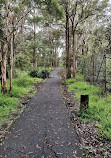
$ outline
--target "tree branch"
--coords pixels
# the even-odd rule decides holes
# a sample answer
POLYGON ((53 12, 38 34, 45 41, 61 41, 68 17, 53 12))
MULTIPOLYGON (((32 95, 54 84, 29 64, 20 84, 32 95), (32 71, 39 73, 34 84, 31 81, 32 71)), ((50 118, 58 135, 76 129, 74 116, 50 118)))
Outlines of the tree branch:
MULTIPOLYGON (((24 15, 17 21, 14 27, 16 27, 21 20, 29 14, 32 10, 32 9, 37 8, 35 6, 32 8, 24 15)), ((9 35, 8 37, 9 37, 13 34, 11 33, 14 33, 15 30, 13 30, 9 35)))

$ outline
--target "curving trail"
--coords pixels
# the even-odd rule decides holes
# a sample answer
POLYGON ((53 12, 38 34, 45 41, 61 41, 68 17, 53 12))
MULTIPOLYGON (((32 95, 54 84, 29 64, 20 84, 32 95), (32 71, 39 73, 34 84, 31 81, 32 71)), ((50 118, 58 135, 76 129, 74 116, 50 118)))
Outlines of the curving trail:
POLYGON ((69 120, 68 112, 61 95, 60 82, 59 78, 58 73, 61 70, 58 68, 51 73, 51 78, 48 79, 43 85, 39 91, 39 93, 37 92, 35 96, 30 102, 25 111, 21 116, 20 118, 15 121, 15 125, 12 126, 11 132, 8 136, 8 137, 5 141, 3 147, 0 147, 0 158, 5 158, 5 154, 7 158, 26 158, 24 157, 31 158, 79 158, 83 157, 82 155, 82 151, 81 151, 78 146, 77 148, 78 140, 76 133, 73 129, 70 123, 70 118, 69 120))

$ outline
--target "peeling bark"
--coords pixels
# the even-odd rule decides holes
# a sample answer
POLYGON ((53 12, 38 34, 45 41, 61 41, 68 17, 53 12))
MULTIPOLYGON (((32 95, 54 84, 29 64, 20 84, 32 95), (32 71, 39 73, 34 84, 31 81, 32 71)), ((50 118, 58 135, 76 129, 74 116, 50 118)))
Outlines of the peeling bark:
POLYGON ((7 1, 6 6, 6 14, 5 18, 6 16, 5 23, 5 27, 4 36, 5 34, 4 42, 3 51, 2 66, 1 65, 2 73, 2 87, 1 88, 2 92, 7 93, 8 90, 7 87, 6 72, 6 67, 7 59, 8 45, 8 37, 7 39, 8 35, 8 25, 9 17, 8 19, 9 13, 9 1, 7 1))
MULTIPOLYGON (((11 46, 10 59, 10 92, 12 89, 12 80, 13 66, 13 62, 14 48, 14 34, 13 32, 11 39, 11 46)), ((12 18, 12 22, 11 31, 14 32, 14 18, 12 18)))

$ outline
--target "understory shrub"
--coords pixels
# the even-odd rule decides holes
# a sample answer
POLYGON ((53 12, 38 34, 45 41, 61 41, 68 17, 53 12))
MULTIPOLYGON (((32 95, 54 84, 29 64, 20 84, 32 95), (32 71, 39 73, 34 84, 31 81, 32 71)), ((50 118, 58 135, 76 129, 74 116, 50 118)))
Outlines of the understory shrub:
POLYGON ((30 71, 29 74, 31 77, 40 78, 44 79, 49 78, 50 72, 48 69, 34 69, 30 71))
POLYGON ((31 70, 29 74, 31 77, 35 77, 35 78, 39 76, 38 71, 38 69, 33 69, 35 70, 31 70))
POLYGON ((23 70, 27 70, 30 69, 31 65, 30 58, 26 55, 21 53, 16 57, 15 62, 15 66, 17 69, 21 69, 23 72, 23 70))

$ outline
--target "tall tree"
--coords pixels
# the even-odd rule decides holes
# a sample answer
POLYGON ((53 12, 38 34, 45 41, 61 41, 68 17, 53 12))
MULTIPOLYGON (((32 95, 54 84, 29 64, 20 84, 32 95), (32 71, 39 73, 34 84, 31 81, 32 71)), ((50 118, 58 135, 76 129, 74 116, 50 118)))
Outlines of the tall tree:
POLYGON ((67 2, 65 8, 66 22, 66 78, 71 78, 71 70, 70 57, 70 38, 69 31, 70 33, 69 28, 69 17, 68 8, 68 4, 67 2))
POLYGON ((71 78, 71 70, 70 55, 70 28, 69 17, 70 19, 69 12, 69 0, 59 0, 59 2, 62 7, 64 11, 65 22, 64 20, 65 24, 65 38, 66 52, 66 78, 71 78))
POLYGON ((7 87, 6 72, 6 66, 7 60, 8 46, 8 36, 9 22, 9 0, 7 0, 5 4, 6 13, 5 14, 5 23, 4 38, 4 43, 3 50, 2 65, 2 69, 1 67, 2 73, 2 91, 6 93, 8 91, 7 87))
POLYGON ((75 38, 76 30, 78 26, 81 22, 83 22, 90 17, 95 15, 98 16, 103 10, 107 5, 107 1, 105 0, 104 0, 100 2, 100 0, 93 0, 95 1, 87 0, 83 0, 81 1, 72 1, 68 2, 70 3, 70 18, 72 26, 72 35, 73 39, 72 43, 73 47, 73 76, 75 79, 76 75, 76 54, 75 49, 76 51, 75 46, 75 38))

